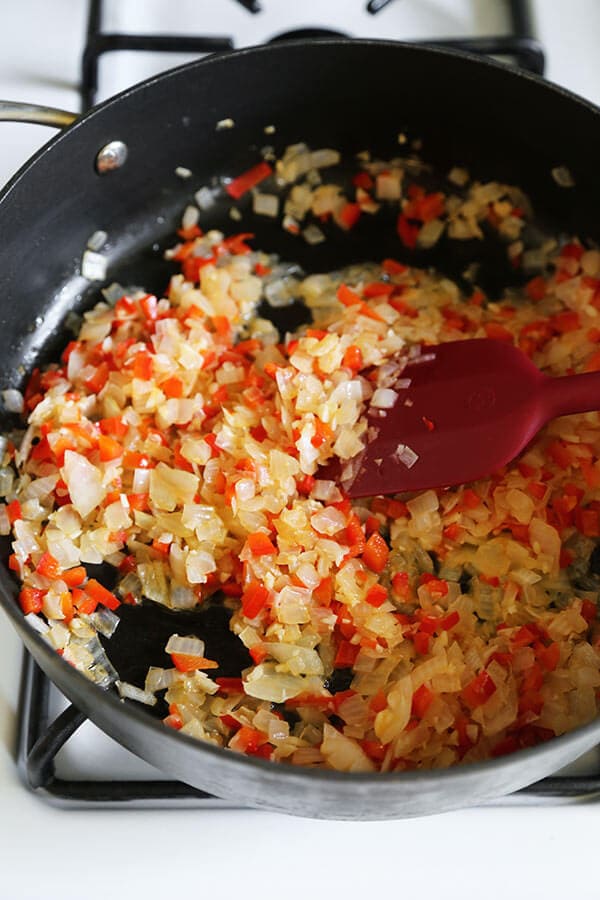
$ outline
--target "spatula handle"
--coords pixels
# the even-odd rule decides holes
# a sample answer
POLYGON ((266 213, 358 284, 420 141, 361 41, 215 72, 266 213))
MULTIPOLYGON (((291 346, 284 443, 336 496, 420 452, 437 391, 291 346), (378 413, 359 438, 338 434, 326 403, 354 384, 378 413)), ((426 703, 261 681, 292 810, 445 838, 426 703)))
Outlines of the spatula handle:
POLYGON ((554 378, 549 378, 545 381, 542 396, 547 419, 570 414, 594 411, 600 411, 600 372, 594 372, 579 375, 554 378))

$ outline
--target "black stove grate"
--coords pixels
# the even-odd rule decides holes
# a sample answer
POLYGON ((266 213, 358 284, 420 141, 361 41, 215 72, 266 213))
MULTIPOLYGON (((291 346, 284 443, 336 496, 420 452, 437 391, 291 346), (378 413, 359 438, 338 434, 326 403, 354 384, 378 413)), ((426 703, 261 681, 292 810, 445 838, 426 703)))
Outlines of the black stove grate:
MULTIPOLYGON (((49 721, 49 693, 53 686, 29 656, 25 655, 19 713, 17 760, 20 774, 26 786, 51 804, 69 808, 167 808, 236 809, 239 805, 219 798, 174 780, 68 780, 56 776, 54 762, 57 754, 87 718, 71 705, 53 721, 49 721)), ((550 802, 580 802, 600 799, 600 769, 592 775, 562 775, 549 777, 498 801, 494 805, 529 805, 550 802)))
MULTIPOLYGON (((82 60, 81 83, 80 91, 83 111, 94 105, 97 93, 99 60, 104 53, 115 51, 147 51, 173 53, 196 53, 201 54, 233 50, 233 39, 227 36, 160 35, 109 33, 102 30, 104 0, 90 0, 86 42, 82 60)), ((528 0, 506 0, 509 14, 510 34, 477 38, 468 37, 414 42, 420 44, 457 49, 476 54, 512 59, 521 67, 539 75, 544 73, 545 59, 542 47, 534 35, 528 0)), ((369 0, 365 8, 374 15, 396 0, 369 0)), ((235 0, 252 14, 258 14, 263 10, 257 0, 235 0)), ((303 29, 284 33, 286 38, 300 37, 315 29, 303 29)), ((399 40, 402 35, 395 35, 399 40)))

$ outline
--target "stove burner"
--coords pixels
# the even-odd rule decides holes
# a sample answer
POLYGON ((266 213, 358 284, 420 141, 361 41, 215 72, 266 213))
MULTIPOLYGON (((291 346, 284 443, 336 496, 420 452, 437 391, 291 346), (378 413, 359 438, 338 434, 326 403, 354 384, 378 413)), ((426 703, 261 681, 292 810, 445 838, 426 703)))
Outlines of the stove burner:
POLYGON ((297 39, 323 39, 335 37, 339 37, 346 38, 350 36, 345 33, 334 29, 315 27, 292 29, 281 33, 274 36, 267 41, 268 44, 297 39))

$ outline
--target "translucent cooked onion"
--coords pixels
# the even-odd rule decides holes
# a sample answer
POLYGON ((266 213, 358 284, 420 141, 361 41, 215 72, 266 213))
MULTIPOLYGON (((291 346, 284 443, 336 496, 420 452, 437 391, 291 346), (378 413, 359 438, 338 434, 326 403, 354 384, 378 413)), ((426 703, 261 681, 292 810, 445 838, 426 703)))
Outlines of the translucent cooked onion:
POLYGON ((253 194, 253 210, 255 214, 271 217, 277 217, 279 210, 279 199, 276 195, 256 193, 253 194))
POLYGON ((120 620, 118 615, 108 608, 100 606, 90 617, 91 620, 96 630, 108 638, 112 636, 118 627, 120 620))
POLYGON ((408 468, 412 468, 417 462, 419 458, 418 454, 411 448, 402 443, 398 445, 394 454, 398 461, 408 468))
POLYGON ((149 692, 141 689, 127 682, 119 681, 116 684, 119 694, 122 699, 130 699, 149 706, 154 706, 157 702, 155 696, 149 692))
POLYGON ((195 193, 194 198, 199 208, 204 211, 209 210, 214 205, 216 198, 216 192, 209 187, 203 186, 195 193))
POLYGON ((98 253, 94 252, 90 250, 86 250, 82 256, 81 273, 83 277, 91 281, 101 281, 105 280, 107 274, 108 262, 107 258, 98 253))
POLYGON ((331 767, 340 771, 351 772, 367 772, 375 770, 375 766, 357 742, 347 737, 327 723, 323 727, 323 741, 320 749, 323 756, 331 767))
POLYGON ((94 509, 98 507, 105 495, 101 471, 88 461, 86 457, 70 450, 66 450, 64 458, 64 464, 61 472, 68 489, 73 505, 79 514, 84 518, 94 509))
POLYGON ((97 252, 102 249, 107 240, 108 235, 106 231, 100 230, 96 230, 90 237, 87 242, 87 246, 89 250, 97 252))
POLYGON ((311 494, 311 498, 329 503, 339 502, 342 498, 341 494, 335 482, 330 480, 316 479, 311 494))
POLYGON ((169 688, 180 676, 176 669, 165 669, 157 667, 149 667, 145 682, 145 691, 153 694, 159 691, 169 688))
POLYGON ((324 233, 318 226, 311 224, 302 230, 302 235, 305 241, 310 245, 314 246, 318 244, 322 243, 327 239, 324 233))
POLYGON ((12 413, 21 414, 24 409, 24 401, 22 393, 19 390, 10 388, 2 391, 2 401, 7 412, 12 413))
POLYGON ((185 209, 182 218, 181 225, 182 229, 187 230, 198 224, 199 219, 199 212, 198 208, 192 205, 188 205, 185 209))
POLYGON ((179 654, 204 657, 205 653, 205 642, 195 637, 182 637, 177 634, 171 635, 165 647, 165 652, 169 654, 179 654))
POLYGON ((371 399, 370 404, 372 407, 382 409, 392 409, 398 398, 398 394, 393 390, 385 388, 378 388, 374 393, 371 399))
POLYGON ((191 609, 197 604, 198 599, 195 593, 191 588, 181 585, 177 585, 172 587, 170 595, 170 604, 173 609, 191 609))

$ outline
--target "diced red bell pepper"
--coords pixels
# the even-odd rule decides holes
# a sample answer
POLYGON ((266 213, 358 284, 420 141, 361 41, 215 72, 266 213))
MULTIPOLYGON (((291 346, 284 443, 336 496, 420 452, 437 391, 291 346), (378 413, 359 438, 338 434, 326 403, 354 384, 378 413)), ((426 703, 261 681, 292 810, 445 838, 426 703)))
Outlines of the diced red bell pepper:
POLYGON ((388 297, 396 290, 396 286, 390 282, 377 281, 375 282, 371 282, 365 285, 363 289, 363 294, 365 298, 388 297))
POLYGON ((578 530, 586 537, 600 537, 600 515, 598 511, 590 508, 584 508, 578 507, 575 512, 575 523, 578 530))
POLYGON ((219 663, 206 657, 190 654, 170 653, 174 665, 177 670, 183 672, 189 672, 198 670, 218 668, 219 663))
POLYGON ((70 588, 78 587, 80 585, 84 582, 87 576, 86 570, 84 566, 78 566, 67 570, 62 573, 61 578, 67 585, 70 588))
POLYGON ((85 586, 85 590, 87 594, 99 603, 112 610, 114 610, 120 606, 120 601, 114 594, 109 591, 95 579, 90 579, 85 586))
POLYGON ((160 388, 167 398, 181 398, 183 395, 183 383, 178 377, 170 377, 160 384, 160 388))
POLYGON ((426 585, 431 596, 438 599, 448 594, 448 584, 445 580, 437 578, 437 577, 429 573, 422 573, 420 580, 420 585, 426 585))
POLYGON ((456 541, 460 539, 464 532, 464 528, 457 523, 452 523, 452 524, 443 529, 443 535, 446 539, 456 541))
POLYGON ((570 450, 565 443, 559 440, 554 440, 547 448, 547 455, 562 469, 567 469, 572 463, 572 458, 570 450))
POLYGON ((458 611, 454 610, 445 616, 440 619, 438 627, 439 629, 444 631, 448 631, 455 627, 459 623, 460 619, 460 615, 458 611))
POLYGON ((16 499, 7 504, 6 511, 11 527, 17 521, 23 518, 21 506, 20 502, 16 499))
POLYGON ((297 488, 299 493, 307 497, 312 491, 314 487, 316 479, 310 475, 302 475, 297 481, 297 488))
POLYGON ((474 509, 480 506, 481 502, 481 498, 479 496, 474 490, 468 488, 463 490, 461 496, 461 505, 467 509, 474 509))
POLYGON ((334 663, 335 668, 348 668, 353 666, 360 649, 360 645, 351 643, 346 640, 342 640, 339 644, 334 663))
POLYGON ((536 657, 547 671, 553 671, 557 668, 560 658, 560 645, 555 642, 546 647, 540 645, 536 652, 536 657))
POLYGON ((494 758, 512 753, 519 749, 519 744, 517 740, 514 736, 510 735, 499 741, 492 749, 492 755, 494 758))
POLYGON ((431 635, 425 632, 418 631, 413 638, 413 642, 416 652, 420 655, 424 655, 429 652, 431 639, 431 635))
POLYGON ((374 182, 371 176, 368 172, 364 171, 360 171, 352 177, 352 182, 353 186, 361 188, 364 190, 370 190, 374 186, 374 182))
POLYGON ((158 301, 156 296, 148 294, 139 300, 139 304, 141 311, 145 318, 151 321, 155 321, 158 317, 158 301))
POLYGON ((317 601, 319 605, 327 607, 330 605, 333 598, 333 578, 330 576, 326 576, 313 591, 313 598, 317 601))
POLYGON ((359 203, 351 203, 349 202, 344 205, 335 217, 338 224, 346 230, 349 230, 355 226, 359 219, 361 214, 361 209, 359 203))
POLYGON ((32 588, 27 586, 22 588, 19 594, 19 600, 23 613, 26 615, 30 613, 38 613, 42 611, 43 605, 43 601, 46 591, 32 588))
POLYGON ((277 549, 268 536, 263 532, 258 532, 249 535, 247 541, 250 550, 254 556, 272 555, 276 553, 277 549))
POLYGON ((476 708, 484 704, 496 691, 496 686, 493 680, 487 671, 483 670, 470 681, 461 692, 461 697, 468 706, 472 709, 476 708))
POLYGON ((410 586, 409 577, 407 572, 396 572, 392 578, 392 586, 394 591, 399 598, 403 600, 407 599, 410 593, 410 586))
POLYGON ((254 581, 245 587, 242 597, 242 609, 244 616, 250 619, 254 619, 263 609, 266 605, 269 595, 269 591, 262 585, 258 582, 254 581))
POLYGON ((408 218, 404 213, 400 213, 397 220, 397 232, 400 239, 405 246, 410 249, 414 249, 417 245, 417 241, 420 230, 420 227, 410 222, 408 218))
POLYGON ((521 626, 511 639, 511 645, 515 648, 520 648, 533 645, 537 636, 534 631, 526 626, 521 626))
POLYGON ((233 199, 240 199, 242 196, 271 175, 273 171, 270 165, 264 161, 262 161, 237 177, 224 187, 226 191, 233 199))
POLYGON ((546 296, 546 280, 541 276, 537 276, 529 281, 526 285, 525 290, 528 296, 532 301, 537 302, 541 301, 546 296))
POLYGON ((388 597, 387 591, 383 585, 376 584, 369 589, 365 597, 366 602, 377 608, 381 606, 386 601, 388 597))
POLYGON ((133 376, 138 379, 143 380, 150 380, 152 376, 153 366, 151 355, 144 351, 140 351, 135 354, 133 365, 133 376))
POLYGON ((575 311, 564 311, 549 318, 549 322, 552 328, 560 334, 564 334, 576 330, 581 327, 581 324, 579 314, 575 311))
POLYGON ((229 694, 232 693, 243 693, 244 691, 243 681, 239 678, 223 677, 217 677, 215 680, 218 685, 221 692, 229 694))
POLYGON ((262 746, 268 744, 268 739, 267 735, 260 731, 249 726, 244 725, 238 731, 235 739, 236 747, 249 754, 256 754, 262 746))
POLYGON ((486 323, 484 326, 484 330, 488 338, 498 340, 509 342, 513 342, 513 334, 505 327, 496 323, 486 323))
POLYGON ((249 651, 251 657, 253 661, 256 665, 260 665, 268 656, 268 652, 262 645, 257 645, 250 648, 249 651))
POLYGON ((73 603, 79 614, 84 615, 91 615, 97 609, 98 602, 87 594, 83 589, 76 587, 72 588, 72 597, 73 603))
POLYGON ((53 555, 46 551, 44 552, 37 565, 36 570, 37 573, 42 576, 51 579, 56 579, 60 577, 61 569, 60 565, 53 555))
POLYGON ((393 259, 387 258, 382 261, 382 269, 386 274, 391 275, 397 275, 402 274, 407 271, 407 266, 393 259))
POLYGON ((122 456, 124 452, 123 445, 113 438, 107 435, 100 435, 98 439, 98 447, 101 461, 108 461, 116 459, 122 456))
POLYGON ((342 361, 342 365, 350 369, 354 372, 360 371, 364 365, 362 353, 359 347, 355 345, 351 345, 346 350, 342 361))
POLYGON ((373 572, 380 573, 383 571, 387 564, 389 556, 389 549, 385 540, 379 533, 374 533, 369 538, 366 543, 362 556, 363 561, 373 572))
POLYGON ((434 693, 423 683, 413 694, 411 710, 411 715, 415 716, 420 719, 422 719, 431 705, 434 699, 434 693))
POLYGON ((358 294, 348 286, 342 283, 337 290, 337 299, 344 305, 348 307, 353 305, 360 304, 363 302, 358 294))
POLYGON ((96 368, 94 373, 83 381, 85 386, 91 393, 99 393, 105 385, 109 376, 109 365, 105 362, 101 362, 96 368))
POLYGON ((359 742, 362 749, 367 756, 374 762, 383 762, 389 746, 384 744, 376 740, 372 739, 364 739, 359 742))
POLYGON ((590 625, 597 617, 597 605, 592 601, 586 599, 582 601, 581 615, 590 625))
POLYGON ((110 418, 101 419, 98 424, 103 435, 109 435, 118 438, 122 438, 127 434, 128 426, 124 423, 120 417, 112 417, 110 418))

